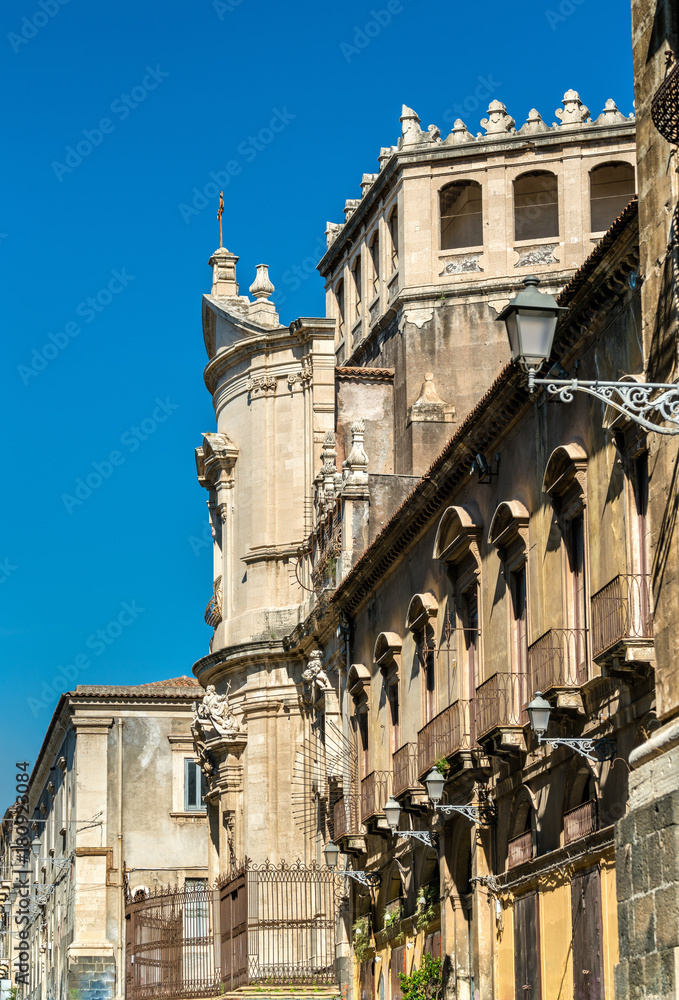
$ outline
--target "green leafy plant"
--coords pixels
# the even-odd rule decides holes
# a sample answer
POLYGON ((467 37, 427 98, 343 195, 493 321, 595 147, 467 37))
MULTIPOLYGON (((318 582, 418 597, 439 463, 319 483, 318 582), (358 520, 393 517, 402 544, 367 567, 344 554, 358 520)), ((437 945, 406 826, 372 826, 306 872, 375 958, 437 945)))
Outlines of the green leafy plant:
POLYGON ((353 924, 352 933, 352 938, 354 954, 358 961, 364 961, 369 957, 372 949, 370 919, 367 915, 357 919, 353 924))
POLYGON ((395 925, 401 921, 403 914, 403 903, 397 900, 397 903, 392 905, 385 913, 384 924, 385 929, 395 925))
POLYGON ((425 886, 419 891, 416 903, 417 907, 415 925, 418 931, 424 930, 435 918, 435 907, 437 900, 436 892, 432 886, 425 886))
POLYGON ((442 963, 440 958, 435 958, 425 953, 419 970, 414 969, 410 976, 399 972, 402 1000, 441 1000, 443 992, 442 973, 442 963))
POLYGON ((445 777, 449 769, 449 764, 446 758, 442 757, 435 761, 434 768, 439 771, 440 774, 445 777))

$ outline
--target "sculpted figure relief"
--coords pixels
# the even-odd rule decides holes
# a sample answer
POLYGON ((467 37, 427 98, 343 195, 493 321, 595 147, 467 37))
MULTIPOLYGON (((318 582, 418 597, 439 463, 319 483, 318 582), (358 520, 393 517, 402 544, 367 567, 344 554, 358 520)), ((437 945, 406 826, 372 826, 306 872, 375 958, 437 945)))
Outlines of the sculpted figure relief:
POLYGON ((332 690, 332 686, 327 675, 322 666, 321 659, 322 654, 320 650, 315 650, 311 652, 309 661, 306 668, 302 674, 302 679, 306 684, 315 685, 322 691, 327 690, 332 690))
POLYGON ((230 682, 224 695, 217 694, 215 685, 208 685, 204 697, 200 703, 195 703, 195 723, 204 729, 206 723, 212 726, 215 731, 221 736, 230 737, 241 735, 245 733, 245 725, 237 718, 230 705, 228 694, 230 687, 230 682))

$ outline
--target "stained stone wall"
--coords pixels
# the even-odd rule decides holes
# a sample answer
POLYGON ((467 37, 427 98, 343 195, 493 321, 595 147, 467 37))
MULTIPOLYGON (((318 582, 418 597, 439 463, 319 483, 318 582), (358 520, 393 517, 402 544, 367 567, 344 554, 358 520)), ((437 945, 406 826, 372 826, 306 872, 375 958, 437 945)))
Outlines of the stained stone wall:
POLYGON ((92 956, 82 956, 70 963, 68 974, 68 1000, 109 1000, 115 996, 116 974, 114 958, 101 955, 92 956))

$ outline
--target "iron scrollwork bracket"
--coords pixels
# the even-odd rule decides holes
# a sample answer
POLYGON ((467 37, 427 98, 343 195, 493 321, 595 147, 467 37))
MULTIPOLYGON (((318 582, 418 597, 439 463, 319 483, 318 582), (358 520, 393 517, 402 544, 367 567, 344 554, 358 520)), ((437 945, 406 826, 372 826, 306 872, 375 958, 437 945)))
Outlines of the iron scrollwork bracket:
POLYGON ((532 395, 536 386, 545 386, 550 395, 566 403, 573 402, 574 392, 583 392, 592 396, 619 412, 648 431, 669 435, 679 434, 679 384, 601 381, 570 379, 536 378, 534 368, 528 371, 528 388, 532 395), (646 417, 654 415, 671 426, 661 426, 646 417))
POLYGON ((340 870, 334 874, 350 878, 362 885, 373 888, 378 887, 381 883, 381 875, 377 872, 371 872, 347 870, 340 870))
POLYGON ((548 743, 554 748, 560 745, 566 746, 582 756, 596 763, 613 760, 616 752, 616 744, 612 739, 604 738, 595 739, 589 738, 553 738, 538 736, 538 744, 548 743))
POLYGON ((438 839, 436 834, 428 831, 417 831, 413 830, 409 831, 404 831, 396 830, 395 832, 397 837, 402 838, 411 838, 417 840, 429 847, 436 848, 438 844, 438 839))
POLYGON ((481 825, 495 820, 495 807, 490 803, 482 803, 478 804, 470 803, 469 804, 459 805, 446 804, 437 806, 436 809, 444 815, 455 813, 465 816, 470 822, 476 825, 481 825))

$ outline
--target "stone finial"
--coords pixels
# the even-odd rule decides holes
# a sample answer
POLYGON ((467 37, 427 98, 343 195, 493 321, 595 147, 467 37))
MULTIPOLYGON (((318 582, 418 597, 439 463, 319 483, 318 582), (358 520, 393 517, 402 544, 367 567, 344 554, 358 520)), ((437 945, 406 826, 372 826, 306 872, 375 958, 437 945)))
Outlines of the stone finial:
POLYGON ((269 302, 268 299, 275 289, 268 275, 268 264, 257 265, 255 280, 248 290, 255 296, 256 302, 249 304, 248 317, 263 326, 274 327, 279 324, 279 317, 273 302, 269 302))
POLYGON ((506 106, 501 102, 497 100, 492 100, 487 111, 488 117, 481 120, 480 124, 485 129, 486 135, 494 134, 508 133, 514 131, 515 121, 507 112, 506 106))
POLYGON ((433 142, 441 142, 441 131, 439 127, 433 124, 430 124, 427 130, 429 139, 433 142))
POLYGON ((345 223, 349 220, 351 216, 360 204, 360 199, 346 199, 345 204, 344 211, 345 219, 345 223))
POLYGON ((349 473, 348 480, 349 484, 367 483, 367 475, 368 457, 364 449, 365 422, 363 418, 354 419, 351 427, 352 443, 348 457, 343 464, 344 469, 349 473))
POLYGON ((256 276, 254 282, 249 288, 250 293, 258 300, 262 299, 266 300, 272 295, 275 289, 268 275, 268 265, 264 264, 256 265, 256 276))
POLYGON ((403 104, 400 120, 402 127, 402 134, 399 140, 398 147, 402 148, 420 143, 423 137, 423 133, 420 127, 420 119, 414 110, 403 104))
POLYGON ((455 407, 442 399, 437 392, 434 383, 434 377, 432 372, 426 372, 419 396, 409 409, 408 414, 408 423, 415 422, 452 422, 455 418, 455 407))
POLYGON ((370 187, 378 177, 378 173, 363 173, 361 183, 362 197, 364 197, 370 187))
POLYGON ((334 496, 335 492, 335 477, 337 472, 336 463, 336 440, 334 431, 327 431, 324 436, 323 447, 321 453, 322 468, 321 470, 325 495, 329 498, 334 496))
POLYGON ((208 261, 213 271, 213 277, 211 295, 221 297, 238 297, 238 286, 236 278, 236 265, 239 258, 223 247, 214 252, 208 261))
POLYGON ((326 244, 328 247, 332 244, 344 227, 344 223, 337 223, 327 222, 325 232, 326 240, 326 244))
POLYGON ((563 109, 560 108, 555 110, 556 117, 560 119, 561 126, 576 125, 581 125, 588 121, 590 113, 588 108, 581 101, 577 91, 570 89, 564 94, 563 101, 563 109))
POLYGON ((613 99, 608 99, 605 103, 604 109, 595 121, 595 125, 609 125, 621 123, 627 123, 628 119, 619 111, 615 102, 613 99))
POLYGON ((542 119, 540 113, 534 108, 529 111, 528 117, 524 125, 518 130, 520 134, 534 134, 543 133, 550 130, 549 128, 542 119))
POLYGON ((378 157, 379 167, 380 172, 385 165, 392 156, 397 149, 394 145, 389 147, 383 147, 380 149, 380 153, 378 157))
POLYGON ((474 140, 474 136, 469 132, 465 124, 461 119, 457 119, 454 123, 453 127, 445 140, 445 144, 459 144, 469 142, 474 140))

